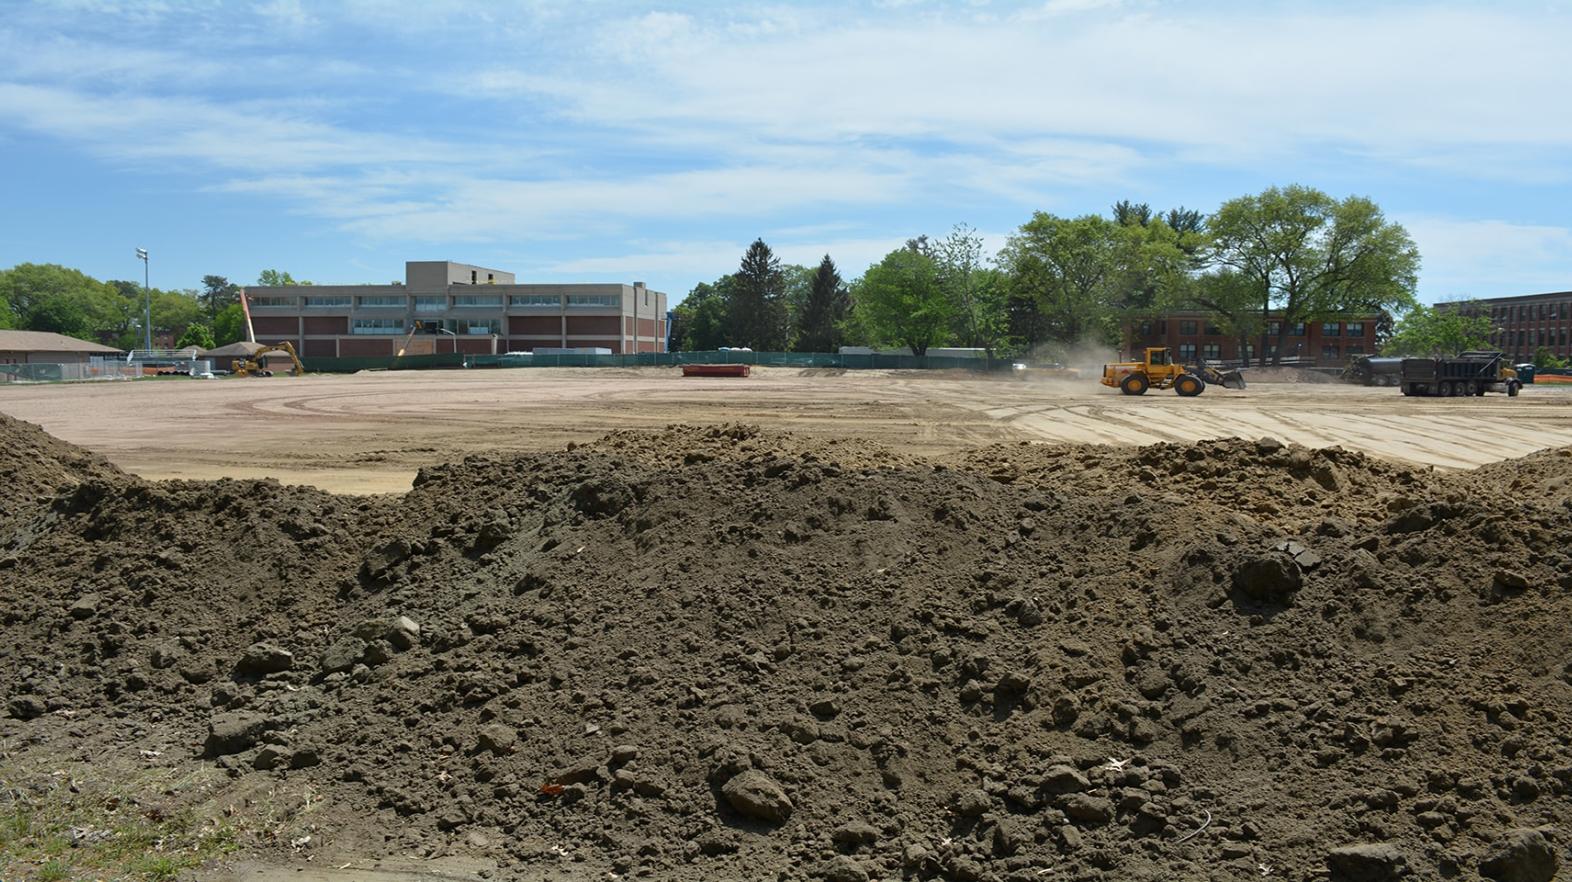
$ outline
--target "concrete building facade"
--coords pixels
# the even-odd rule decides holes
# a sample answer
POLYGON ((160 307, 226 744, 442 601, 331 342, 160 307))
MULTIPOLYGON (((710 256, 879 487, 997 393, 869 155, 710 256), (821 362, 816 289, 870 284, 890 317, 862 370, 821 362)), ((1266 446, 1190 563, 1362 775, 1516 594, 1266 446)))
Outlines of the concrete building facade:
POLYGON ((617 354, 667 351, 667 294, 650 290, 642 283, 519 284, 511 272, 446 261, 409 261, 403 285, 246 287, 246 294, 258 343, 292 342, 303 357, 378 357, 419 354, 532 352, 537 347, 600 347, 617 354))
POLYGON ((1491 346, 1507 354, 1514 363, 1530 362, 1541 347, 1560 358, 1572 357, 1572 290, 1511 297, 1493 298, 1453 304, 1438 304, 1437 308, 1460 309, 1464 314, 1488 316, 1492 322, 1491 346))
MULTIPOLYGON (((1199 361, 1218 362, 1259 361, 1260 334, 1251 335, 1242 345, 1239 336, 1224 332, 1215 315, 1204 311, 1174 311, 1125 322, 1123 354, 1132 358, 1140 356, 1145 347, 1168 346, 1184 364, 1199 361)), ((1350 315, 1322 321, 1295 323, 1289 327, 1281 343, 1281 361, 1285 363, 1325 367, 1341 367, 1350 359, 1376 352, 1375 338, 1381 317, 1377 315, 1350 315)), ((1278 356, 1278 333, 1282 323, 1280 318, 1268 317, 1266 358, 1272 360, 1278 356)))

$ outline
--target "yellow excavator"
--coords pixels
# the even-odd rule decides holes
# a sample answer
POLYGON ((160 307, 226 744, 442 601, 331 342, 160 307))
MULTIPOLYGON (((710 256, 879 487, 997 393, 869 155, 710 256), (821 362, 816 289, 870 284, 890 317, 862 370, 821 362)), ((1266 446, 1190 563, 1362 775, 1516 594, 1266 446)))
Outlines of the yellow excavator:
POLYGON ((233 372, 236 377, 255 376, 271 376, 272 372, 265 367, 264 356, 271 352, 285 352, 293 363, 292 372, 294 376, 304 376, 306 371, 293 346, 289 341, 279 343, 262 347, 245 359, 235 361, 233 372))
POLYGON ((1209 382, 1227 388, 1244 389, 1247 383, 1239 370, 1222 370, 1203 364, 1199 366, 1186 366, 1176 363, 1168 347, 1147 347, 1144 361, 1105 364, 1101 381, 1102 385, 1119 388, 1125 395, 1142 395, 1150 388, 1165 389, 1172 388, 1179 396, 1192 397, 1202 394, 1209 382))

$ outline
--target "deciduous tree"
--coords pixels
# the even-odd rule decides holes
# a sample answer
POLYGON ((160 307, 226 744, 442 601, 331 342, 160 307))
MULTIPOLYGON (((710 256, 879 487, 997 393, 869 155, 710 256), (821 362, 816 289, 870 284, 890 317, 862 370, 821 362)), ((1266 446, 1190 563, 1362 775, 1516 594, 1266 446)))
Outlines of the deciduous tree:
POLYGON ((1263 364, 1271 351, 1273 363, 1280 363, 1283 342, 1291 326, 1355 311, 1411 307, 1420 262, 1418 250, 1402 226, 1386 220, 1378 206, 1367 198, 1352 196, 1339 201, 1316 189, 1296 185, 1229 200, 1213 215, 1207 226, 1212 239, 1209 257, 1251 284, 1262 315, 1260 356, 1263 364), (1266 315, 1275 311, 1280 321, 1276 341, 1268 340, 1266 315))
POLYGON ((1486 311, 1468 309, 1466 305, 1451 305, 1432 307, 1420 305, 1411 309, 1397 322, 1394 333, 1380 349, 1383 355, 1435 356, 1454 355, 1464 350, 1487 348, 1492 330, 1492 323, 1486 311))
POLYGON ((858 323, 874 344, 895 343, 908 347, 914 355, 923 356, 930 347, 944 342, 955 314, 953 302, 944 290, 939 278, 939 270, 935 260, 916 247, 904 247, 894 251, 869 269, 853 286, 852 297, 858 323))

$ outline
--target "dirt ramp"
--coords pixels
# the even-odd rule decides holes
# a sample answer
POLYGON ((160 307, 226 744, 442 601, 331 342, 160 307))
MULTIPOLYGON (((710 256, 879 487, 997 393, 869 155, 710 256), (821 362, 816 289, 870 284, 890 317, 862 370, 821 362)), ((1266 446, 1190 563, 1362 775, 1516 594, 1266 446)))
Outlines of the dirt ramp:
MULTIPOLYGON (((0 679, 9 714, 0 736, 43 752, 125 737, 116 717, 181 733, 183 764, 229 770, 237 786, 308 787, 322 803, 297 834, 373 854, 468 854, 500 860, 502 877, 554 867, 660 879, 1077 879, 1439 878, 1561 858, 1572 819, 1571 669, 1572 525, 1562 512, 1341 451, 1306 451, 1263 440, 1138 448, 1015 446, 932 462, 857 443, 826 444, 738 425, 617 434, 558 454, 468 460, 424 470, 403 498, 351 499, 263 482, 153 484, 122 478, 82 482, 53 501, 31 528, 0 535, 8 578, 0 679)), ((1520 467, 1538 485, 1572 472, 1572 458, 1548 455, 1520 467)), ((297 835, 245 844, 264 853, 297 835)))

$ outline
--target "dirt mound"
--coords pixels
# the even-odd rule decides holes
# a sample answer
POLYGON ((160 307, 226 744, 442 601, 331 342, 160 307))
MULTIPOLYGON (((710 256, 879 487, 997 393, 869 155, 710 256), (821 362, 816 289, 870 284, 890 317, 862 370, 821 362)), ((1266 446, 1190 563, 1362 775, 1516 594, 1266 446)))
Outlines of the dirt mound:
POLYGON ((90 479, 120 474, 119 470, 100 457, 54 438, 35 425, 0 414, 0 489, 0 529, 27 507, 65 487, 90 479))
MULTIPOLYGON (((1441 477, 1338 451, 1307 452, 1260 441, 1140 448, 995 447, 949 463, 914 460, 861 444, 825 444, 736 426, 622 434, 557 454, 460 462, 423 471, 406 497, 357 500, 263 482, 153 484, 110 473, 27 507, 26 523, 0 535, 5 637, 0 646, 6 751, 111 752, 167 731, 181 744, 164 762, 230 769, 236 787, 307 785, 319 803, 297 821, 313 846, 364 854, 476 852, 500 859, 499 876, 542 865, 662 879, 1054 879, 1437 878, 1558 856, 1572 821, 1572 636, 1564 626, 1572 604, 1572 524, 1562 511, 1464 491, 1441 477)), ((1527 468, 1540 482, 1572 471, 1572 457, 1547 456, 1527 468)))

